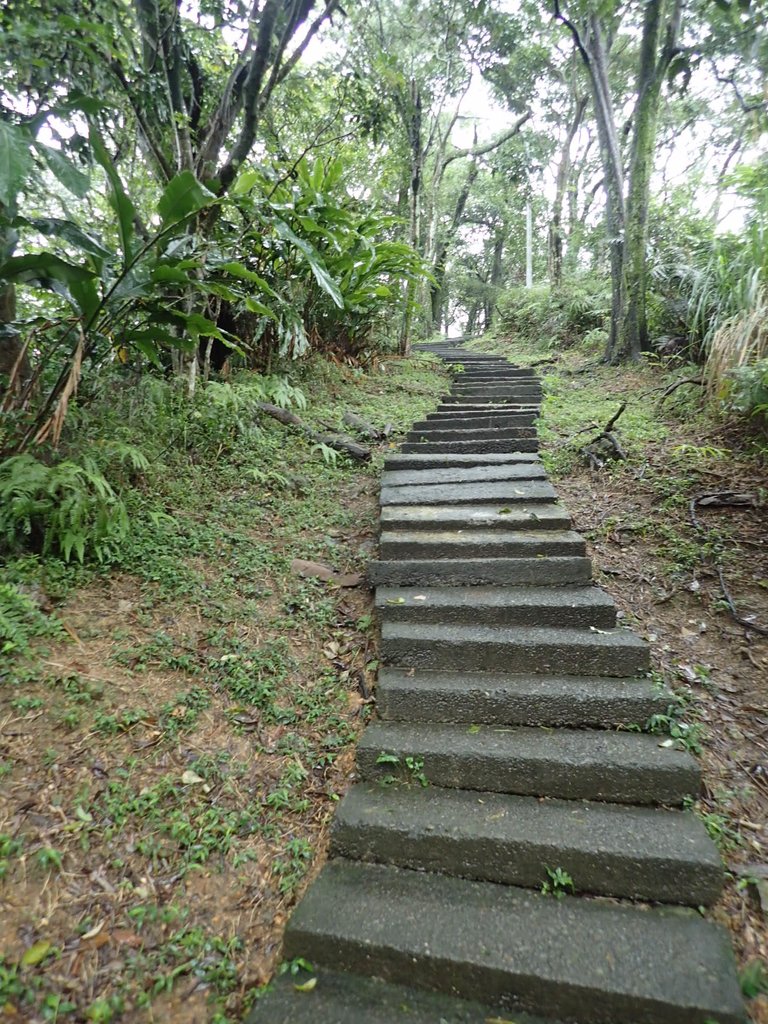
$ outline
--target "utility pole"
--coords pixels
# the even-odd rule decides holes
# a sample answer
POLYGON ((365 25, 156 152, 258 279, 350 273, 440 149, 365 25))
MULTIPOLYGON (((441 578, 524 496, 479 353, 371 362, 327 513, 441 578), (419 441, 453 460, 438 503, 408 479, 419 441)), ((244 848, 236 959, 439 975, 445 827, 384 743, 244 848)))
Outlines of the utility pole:
POLYGON ((526 205, 526 288, 532 288, 533 284, 533 233, 532 210, 530 200, 526 205))

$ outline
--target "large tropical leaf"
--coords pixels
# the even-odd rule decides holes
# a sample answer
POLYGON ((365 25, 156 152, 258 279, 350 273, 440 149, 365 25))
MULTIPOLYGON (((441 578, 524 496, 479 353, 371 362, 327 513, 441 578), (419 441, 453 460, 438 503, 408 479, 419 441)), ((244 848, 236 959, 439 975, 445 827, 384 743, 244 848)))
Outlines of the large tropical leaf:
POLYGON ((185 170, 176 175, 167 185, 158 203, 157 208, 162 220, 163 229, 178 223, 216 201, 216 196, 201 184, 191 171, 185 170))
POLYGON ((336 281, 332 277, 324 263, 320 254, 308 241, 301 239, 281 220, 275 218, 274 225, 275 229, 280 237, 294 245, 305 257, 319 286, 327 293, 339 308, 344 308, 344 299, 336 281))
POLYGON ((108 260, 114 258, 116 254, 102 245, 100 241, 73 222, 65 219, 53 217, 49 218, 41 218, 19 219, 13 223, 21 225, 26 225, 47 236, 57 237, 75 246, 84 252, 101 260, 108 260))
POLYGON ((118 227, 124 263, 127 264, 133 256, 133 248, 135 208, 127 194, 110 155, 97 128, 92 125, 90 133, 90 142, 95 158, 105 171, 111 187, 109 201, 118 218, 118 227))
POLYGON ((27 132, 17 126, 0 120, 0 204, 13 208, 16 197, 31 169, 32 163, 30 152, 30 138, 27 132))
POLYGON ((83 198, 90 189, 90 177, 79 169, 65 154, 58 150, 36 141, 35 148, 44 161, 51 172, 68 191, 79 198, 83 198))

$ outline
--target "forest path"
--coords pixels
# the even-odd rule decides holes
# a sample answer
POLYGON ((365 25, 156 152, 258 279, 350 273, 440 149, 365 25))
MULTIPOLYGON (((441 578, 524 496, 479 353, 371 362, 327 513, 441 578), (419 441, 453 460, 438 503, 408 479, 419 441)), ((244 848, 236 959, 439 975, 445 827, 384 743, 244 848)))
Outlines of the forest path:
POLYGON ((720 857, 701 822, 683 804, 700 789, 700 769, 689 753, 639 729, 652 714, 666 712, 672 696, 650 680, 647 644, 617 624, 615 605, 592 581, 592 561, 538 461, 535 422, 542 390, 534 373, 500 359, 441 345, 429 347, 456 369, 450 395, 411 431, 399 453, 388 458, 382 481, 380 558, 370 566, 381 627, 378 719, 365 730, 358 751, 358 781, 340 804, 333 831, 330 858, 295 911, 286 930, 284 957, 313 964, 317 984, 297 986, 289 975, 252 1012, 250 1024, 337 1024, 396 1021, 471 1024, 514 1017, 516 1024, 565 1020, 591 1024, 738 1024, 746 1017, 727 935, 693 908, 714 904, 723 885, 720 857))

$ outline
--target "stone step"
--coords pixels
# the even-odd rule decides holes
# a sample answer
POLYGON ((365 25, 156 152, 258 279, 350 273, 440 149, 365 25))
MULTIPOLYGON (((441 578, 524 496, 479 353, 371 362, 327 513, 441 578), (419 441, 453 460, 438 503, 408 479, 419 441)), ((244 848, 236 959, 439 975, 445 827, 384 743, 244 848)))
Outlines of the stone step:
POLYGON ((519 412, 528 413, 538 416, 539 412, 539 403, 524 402, 495 405, 491 403, 478 403, 469 402, 462 404, 450 403, 445 406, 439 406, 424 418, 430 422, 436 422, 448 417, 458 418, 472 416, 480 416, 492 418, 511 416, 519 412))
POLYGON ((404 453, 419 453, 428 454, 437 453, 454 454, 479 453, 538 452, 539 444, 537 437, 528 438, 472 441, 434 442, 404 442, 399 450, 404 453))
POLYGON ((442 417, 435 419, 428 418, 413 424, 409 432, 411 434, 420 434, 425 431, 442 430, 481 430, 498 429, 521 426, 516 415, 494 415, 490 416, 480 416, 476 415, 460 417, 442 417))
POLYGON ((553 556, 586 556, 586 546, 582 536, 573 532, 541 531, 526 530, 518 532, 486 531, 408 531, 402 530, 381 533, 379 544, 380 558, 384 560, 412 560, 484 558, 541 558, 553 556))
POLYGON ((546 472, 540 461, 533 462, 529 461, 508 464, 479 466, 462 468, 458 467, 450 467, 433 469, 387 470, 382 474, 381 483, 383 487, 426 484, 446 484, 468 482, 487 482, 503 480, 536 479, 546 479, 546 472))
POLYGON ((536 429, 531 422, 523 422, 530 417, 523 417, 514 425, 476 429, 462 427, 458 428, 428 428, 409 431, 406 435, 406 441, 413 442, 430 442, 486 440, 530 438, 536 438, 536 429))
POLYGON ((453 371, 453 378, 455 382, 481 380, 513 380, 523 382, 540 383, 541 378, 533 371, 522 368, 517 368, 506 365, 490 365, 480 364, 475 366, 467 367, 462 371, 453 371))
MULTIPOLYGON (((490 1021, 500 1021, 501 1008, 483 1006, 478 1003, 384 982, 378 978, 314 969, 311 974, 303 972, 297 977, 288 972, 279 978, 266 994, 260 997, 243 1024, 397 1024, 486 1024, 490 1021), (309 993, 300 988, 314 977, 316 986, 309 993)), ((516 1014, 514 1024, 557 1024, 533 1018, 526 1014, 516 1014)))
POLYGON ((382 531, 403 529, 432 531, 446 529, 478 529, 482 531, 495 530, 568 530, 571 525, 570 516, 561 504, 528 502, 514 505, 411 505, 395 505, 382 508, 380 520, 382 531))
POLYGON ((368 565, 368 576, 372 586, 460 586, 492 586, 551 585, 557 587, 573 584, 584 584, 591 580, 591 560, 583 557, 567 556, 548 558, 505 558, 495 557, 479 558, 372 560, 368 565))
MULTIPOLYGON (((382 661, 388 665, 420 669, 515 672, 626 677, 645 673, 649 668, 649 647, 639 637, 625 629, 603 631, 591 628, 517 627, 497 627, 431 624, 391 623, 385 621, 382 627, 380 651, 382 661)), ((542 574, 538 582, 547 583, 547 567, 550 562, 578 560, 545 559, 540 561, 542 574)), ((398 585, 414 585, 403 580, 398 585)), ((409 563, 377 563, 387 565, 409 563)), ((528 560, 509 560, 522 563, 528 560)), ((581 582, 571 579, 563 582, 581 582)))
MULTIPOLYGON (((378 714, 389 721, 544 726, 568 726, 576 728, 614 728, 619 726, 639 728, 653 715, 667 713, 674 700, 673 693, 659 687, 645 677, 621 679, 604 677, 554 676, 523 674, 494 674, 478 672, 420 671, 383 668, 379 671, 376 693, 378 714)), ((399 609, 391 607, 386 610, 390 616, 399 609)))
MULTIPOLYGON (((445 408, 451 405, 458 405, 480 407, 484 405, 491 405, 498 406, 520 404, 520 397, 488 395, 484 396, 476 395, 456 394, 442 395, 441 402, 441 406, 445 408)), ((529 404, 536 405, 540 404, 539 402, 529 401, 529 404)))
POLYGON ((410 469, 446 468, 452 467, 459 468, 482 466, 507 466, 523 464, 538 464, 541 458, 535 453, 498 453, 439 456, 412 454, 392 453, 385 457, 384 467, 385 471, 396 471, 410 469))
POLYGON ((539 399, 542 394, 541 386, 532 384, 512 384, 504 383, 494 384, 482 383, 454 383, 451 389, 451 395, 456 396, 492 398, 539 399))
POLYGON ((436 587, 414 588, 381 586, 376 589, 375 606, 381 619, 389 623, 398 622, 507 626, 518 625, 612 628, 616 626, 616 607, 610 596, 596 586, 548 587, 544 586, 508 587, 436 587))
POLYGON ((381 754, 396 756, 407 775, 406 757, 422 762, 421 770, 432 786, 574 800, 606 801, 611 803, 679 806, 685 798, 699 793, 700 773, 696 761, 686 752, 661 746, 661 737, 639 733, 506 726, 408 723, 376 721, 362 733, 357 752, 357 766, 362 780, 376 782, 393 774, 393 764, 381 762, 381 754))
POLYGON ((547 869, 561 868, 570 875, 577 893, 709 907, 718 899, 724 882, 721 858, 701 821, 693 813, 654 808, 628 808, 621 805, 552 800, 422 786, 412 783, 387 786, 364 784, 353 785, 338 808, 332 829, 331 855, 541 890, 548 878, 547 869))
POLYGON ((383 486, 380 493, 381 506, 396 505, 463 505, 467 504, 482 505, 518 505, 525 503, 555 502, 557 494, 551 484, 545 481, 502 481, 486 483, 476 482, 389 487, 383 486))
POLYGON ((557 899, 517 888, 338 859, 327 864, 294 913, 285 932, 285 958, 303 957, 316 964, 380 977, 394 983, 418 983, 429 988, 507 1008, 507 1019, 519 1010, 593 1024, 701 1024, 710 1019, 722 1024, 743 1024, 745 1012, 726 933, 694 911, 675 909, 645 909, 571 897, 557 899))

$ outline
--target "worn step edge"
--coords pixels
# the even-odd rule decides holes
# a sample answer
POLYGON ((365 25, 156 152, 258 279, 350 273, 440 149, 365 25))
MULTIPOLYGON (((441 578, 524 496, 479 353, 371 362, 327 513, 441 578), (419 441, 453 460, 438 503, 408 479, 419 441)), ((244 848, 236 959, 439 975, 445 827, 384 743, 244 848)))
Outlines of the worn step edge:
POLYGON ((569 556, 586 557, 586 547, 584 539, 574 531, 543 531, 525 530, 516 532, 488 531, 415 531, 396 530, 381 532, 379 543, 380 559, 482 558, 487 557, 554 557, 569 556))
POLYGON ((384 471, 398 471, 410 469, 437 468, 464 468, 486 466, 506 466, 528 464, 539 464, 541 460, 539 455, 534 453, 499 453, 455 455, 443 456, 438 460, 433 456, 427 455, 392 453, 385 456, 384 471))
POLYGON ((468 505, 498 505, 503 506, 526 503, 555 502, 558 498, 550 482, 541 480, 519 481, 514 480, 485 483, 472 482, 451 484, 429 484, 392 487, 382 487, 380 494, 380 505, 468 505))
POLYGON ((540 1014, 576 1019, 583 1024, 700 1024, 711 1017, 721 1024, 743 1024, 745 1011, 726 934, 696 913, 669 909, 643 910, 592 900, 567 897, 559 900, 511 887, 338 860, 327 863, 291 918, 285 936, 285 957, 302 957, 317 963, 373 975, 396 983, 417 982, 427 988, 540 1014))
POLYGON ((608 629, 616 626, 616 608, 612 599, 606 592, 595 586, 572 585, 564 587, 407 587, 378 587, 375 596, 375 608, 382 621, 454 622, 475 625, 593 626, 608 629))
POLYGON ((597 803, 555 800, 419 786, 405 771, 403 783, 388 786, 357 784, 348 791, 337 811, 332 828, 331 855, 536 889, 540 889, 555 865, 570 875, 576 892, 694 906, 709 906, 719 898, 724 879, 722 860, 703 824, 692 812, 597 803))
POLYGON ((532 584, 548 584, 556 587, 589 582, 591 578, 591 559, 584 557, 572 556, 532 557, 521 557, 372 560, 367 565, 368 579, 374 587, 387 585, 398 586, 454 585, 459 586, 483 585, 522 586, 532 584))
MULTIPOLYGON (((286 972, 261 996, 245 1019, 244 1024, 399 1024, 487 1024, 492 1020, 499 1020, 500 1008, 385 982, 378 978, 329 971, 322 969, 298 975, 286 972), (314 978, 316 983, 309 992, 302 987, 314 978)), ((558 1024, 552 1020, 544 1021, 524 1014, 515 1016, 515 1024, 558 1024)))
MULTIPOLYGON (((534 672, 626 677, 647 672, 650 666, 649 646, 627 629, 602 630, 594 627, 518 627, 390 622, 384 620, 381 631, 380 653, 383 664, 425 669, 445 669, 514 672, 534 672)), ((542 572, 553 563, 570 559, 542 559, 542 572)), ((405 563, 379 563, 397 567, 405 563)))
POLYGON ((526 461, 507 465, 468 467, 421 468, 406 470, 384 470, 381 479, 381 487, 413 485, 474 482, 479 483, 518 480, 543 480, 548 476, 541 462, 526 461))
POLYGON ((391 766, 379 759, 382 752, 396 756, 403 765, 407 756, 422 760, 425 777, 434 786, 573 800, 593 800, 625 804, 680 806, 688 796, 697 795, 700 788, 700 768, 688 752, 661 746, 663 739, 639 733, 536 728, 521 726, 464 725, 376 721, 362 734, 356 754, 361 779, 378 781, 392 773, 391 766))
POLYGON ((401 453, 444 454, 453 454, 464 453, 477 454, 497 452, 501 453, 520 452, 539 452, 539 442, 537 438, 521 438, 516 439, 443 442, 404 442, 401 446, 401 453))
POLYGON ((378 713, 385 720, 418 723, 454 723, 589 728, 640 727, 653 715, 667 713, 674 700, 672 692, 661 688, 646 678, 629 678, 496 674, 473 672, 458 673, 384 668, 379 670, 376 692, 378 713))
POLYGON ((485 530, 569 530, 572 521, 566 509, 557 502, 540 503, 532 501, 524 503, 508 505, 499 502, 496 506, 454 505, 393 505, 380 509, 380 522, 382 531, 403 529, 432 531, 442 529, 485 530))

